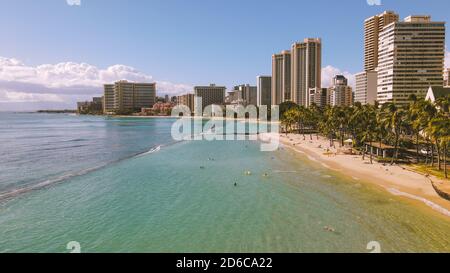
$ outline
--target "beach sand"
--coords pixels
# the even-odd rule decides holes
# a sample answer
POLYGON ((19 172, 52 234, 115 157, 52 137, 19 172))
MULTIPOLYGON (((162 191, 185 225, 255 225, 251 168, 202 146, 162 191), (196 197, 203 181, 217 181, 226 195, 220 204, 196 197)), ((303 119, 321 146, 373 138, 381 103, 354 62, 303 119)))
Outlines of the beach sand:
POLYGON ((335 142, 336 148, 330 148, 330 141, 322 136, 318 138, 314 135, 311 141, 309 134, 304 141, 303 135, 286 134, 280 134, 280 143, 296 151, 306 155, 312 160, 332 170, 337 171, 357 181, 373 183, 384 188, 392 194, 406 198, 425 205, 450 218, 450 201, 444 199, 437 194, 432 185, 430 179, 437 183, 450 183, 449 181, 444 181, 434 177, 429 178, 424 175, 411 171, 400 165, 393 165, 377 163, 374 159, 372 165, 367 154, 364 161, 360 155, 345 155, 340 152, 339 143, 335 142))

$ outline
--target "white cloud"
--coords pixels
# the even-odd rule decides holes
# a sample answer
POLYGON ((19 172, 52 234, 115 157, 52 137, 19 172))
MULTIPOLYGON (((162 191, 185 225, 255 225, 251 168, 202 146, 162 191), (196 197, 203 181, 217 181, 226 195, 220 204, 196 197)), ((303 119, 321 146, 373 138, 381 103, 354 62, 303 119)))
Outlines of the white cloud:
POLYGON ((64 99, 62 97, 55 94, 42 94, 26 93, 22 92, 6 91, 0 91, 0 102, 6 103, 13 102, 13 103, 24 102, 64 102, 64 99))
POLYGON ((347 71, 343 71, 340 69, 329 65, 323 68, 322 69, 322 86, 323 88, 331 86, 332 82, 332 79, 337 75, 341 75, 345 76, 348 80, 348 84, 354 88, 355 86, 355 75, 347 71))
POLYGON ((81 0, 66 0, 66 3, 71 6, 80 6, 81 4, 81 0))
POLYGON ((34 102, 38 101, 70 103, 74 108, 76 100, 84 100, 91 96, 103 94, 103 84, 108 83, 112 83, 119 80, 126 80, 136 82, 157 82, 157 87, 158 95, 162 95, 166 94, 173 95, 188 92, 192 90, 192 86, 185 84, 176 84, 165 81, 155 81, 152 76, 139 71, 132 67, 124 65, 115 65, 102 69, 86 63, 67 62, 55 64, 46 64, 35 66, 29 66, 17 59, 0 57, 0 102, 4 103, 8 101, 13 102, 34 102))

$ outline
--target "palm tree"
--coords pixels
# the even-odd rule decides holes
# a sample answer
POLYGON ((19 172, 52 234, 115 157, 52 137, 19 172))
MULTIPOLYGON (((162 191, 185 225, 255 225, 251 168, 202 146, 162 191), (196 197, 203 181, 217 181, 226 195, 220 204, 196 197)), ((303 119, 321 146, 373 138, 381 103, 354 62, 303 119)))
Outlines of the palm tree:
POLYGON ((398 158, 399 142, 401 134, 407 123, 406 119, 407 115, 406 111, 398 107, 392 103, 388 103, 383 105, 382 110, 381 116, 382 116, 381 122, 387 128, 389 133, 393 136, 394 142, 394 154, 392 158, 391 165, 393 165, 398 158))
POLYGON ((438 98, 435 103, 437 108, 439 108, 439 112, 443 113, 444 114, 448 117, 449 116, 450 106, 450 96, 443 96, 445 97, 438 98))
POLYGON ((314 103, 313 102, 309 108, 310 110, 310 119, 311 123, 310 125, 316 132, 316 137, 318 141, 319 137, 320 122, 323 118, 323 114, 320 108, 314 103))
MULTIPOLYGON (((415 116, 416 120, 413 121, 413 128, 423 135, 427 143, 431 143, 430 148, 426 150, 431 150, 431 166, 435 165, 434 164, 434 145, 433 145, 430 137, 427 133, 427 128, 431 120, 436 117, 437 111, 436 107, 428 100, 422 100, 416 110, 419 113, 415 116)), ((428 158, 429 156, 427 151, 426 165, 428 162, 428 158)))
POLYGON ((282 119, 282 123, 285 128, 285 130, 286 136, 292 130, 292 126, 296 120, 295 117, 296 113, 294 108, 292 108, 283 113, 282 119))
MULTIPOLYGON (((448 147, 450 140, 450 119, 443 115, 439 115, 441 116, 435 118, 430 121, 429 126, 430 133, 432 134, 436 142, 437 147, 439 151, 442 151, 443 156, 444 170, 445 178, 448 178, 447 163, 447 157, 448 147)), ((438 159, 439 170, 441 170, 440 152, 438 154, 439 161, 438 159)))
POLYGON ((411 95, 410 98, 411 102, 409 105, 407 113, 408 115, 408 121, 410 124, 411 129, 415 138, 416 143, 416 162, 419 163, 420 159, 419 148, 420 134, 427 126, 430 118, 427 114, 432 114, 431 108, 434 109, 434 107, 428 102, 423 99, 417 99, 416 95, 411 95))
POLYGON ((324 117, 321 123, 320 124, 322 132, 329 137, 330 143, 330 147, 334 147, 334 137, 336 133, 337 128, 337 124, 336 117, 337 107, 333 107, 328 105, 325 108, 324 113, 324 117))

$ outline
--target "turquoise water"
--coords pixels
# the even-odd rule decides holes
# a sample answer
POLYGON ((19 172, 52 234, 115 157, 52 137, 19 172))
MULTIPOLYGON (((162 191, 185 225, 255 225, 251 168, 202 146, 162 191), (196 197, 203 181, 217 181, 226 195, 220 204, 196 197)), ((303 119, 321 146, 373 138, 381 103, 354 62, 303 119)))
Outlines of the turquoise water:
POLYGON ((47 181, 44 188, 23 191, 9 196, 0 203, 0 252, 68 252, 65 245, 71 241, 80 242, 82 252, 367 252, 366 247, 370 241, 378 241, 385 252, 450 252, 450 221, 426 209, 420 209, 375 187, 350 180, 286 149, 268 153, 260 151, 259 143, 250 141, 187 141, 175 143, 170 136, 170 127, 174 120, 156 119, 111 119, 99 117, 81 117, 61 115, 17 114, 0 114, 0 192, 15 192, 19 189, 30 189, 47 181), (245 175, 245 171, 251 171, 253 175, 245 175), (331 226, 334 232, 324 229, 331 226))

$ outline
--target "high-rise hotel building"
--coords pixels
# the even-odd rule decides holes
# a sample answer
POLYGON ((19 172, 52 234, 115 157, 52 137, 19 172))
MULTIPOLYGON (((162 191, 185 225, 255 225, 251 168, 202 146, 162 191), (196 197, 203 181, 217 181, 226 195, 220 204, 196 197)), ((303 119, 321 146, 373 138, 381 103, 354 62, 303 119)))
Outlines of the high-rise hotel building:
POLYGON ((377 69, 378 63, 379 36, 382 31, 384 27, 390 24, 399 20, 399 15, 391 11, 386 11, 381 14, 373 16, 365 20, 364 25, 364 45, 365 49, 364 52, 365 62, 364 66, 366 71, 373 71, 377 69))
POLYGON ((272 78, 271 76, 258 76, 257 79, 257 106, 266 106, 270 108, 272 104, 271 98, 272 78))
POLYGON ((384 27, 380 34, 378 56, 378 83, 377 98, 380 104, 391 102, 401 105, 407 104, 409 96, 413 94, 424 97, 430 85, 431 86, 443 86, 443 78, 445 47, 445 22, 432 22, 430 16, 409 16, 402 22, 394 22, 384 27))
POLYGON ((272 57, 272 91, 271 100, 273 105, 278 105, 284 102, 291 100, 291 51, 286 50, 278 54, 274 54, 272 57))
POLYGON ((384 27, 399 20, 399 15, 391 11, 386 11, 382 13, 366 19, 364 23, 364 71, 356 75, 355 98, 355 102, 359 102, 362 104, 374 104, 377 98, 377 74, 378 60, 379 36, 384 27))
POLYGON ((344 106, 351 106, 353 103, 353 96, 352 89, 348 84, 348 79, 341 75, 338 75, 333 78, 332 82, 332 86, 328 89, 329 103, 330 105, 343 107, 344 106))
POLYGON ((225 97, 226 87, 224 86, 216 86, 215 84, 211 84, 208 86, 196 86, 194 87, 194 91, 195 97, 203 99, 202 100, 202 104, 200 109, 200 105, 196 105, 197 101, 195 101, 195 111, 204 111, 204 110, 207 106, 214 105, 220 105, 220 106, 224 105, 225 101, 225 97))
POLYGON ((322 46, 321 39, 317 38, 308 38, 300 43, 294 43, 291 48, 291 53, 292 57, 291 62, 291 89, 292 91, 291 100, 299 105, 307 107, 310 105, 309 100, 309 90, 316 87, 318 91, 321 87, 321 58, 322 46))
POLYGON ((113 113, 128 112, 139 111, 143 108, 150 108, 155 104, 156 96, 156 83, 136 83, 125 81, 119 81, 113 84, 108 84, 104 85, 104 113, 113 113))

